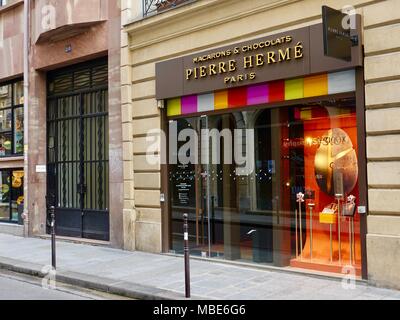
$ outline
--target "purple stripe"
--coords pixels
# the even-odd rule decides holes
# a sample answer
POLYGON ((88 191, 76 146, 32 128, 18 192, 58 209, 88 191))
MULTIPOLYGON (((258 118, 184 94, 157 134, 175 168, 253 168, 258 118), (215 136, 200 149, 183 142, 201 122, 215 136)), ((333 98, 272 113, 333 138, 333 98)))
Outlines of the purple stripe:
POLYGON ((182 105, 182 114, 186 114, 195 113, 197 112, 197 95, 191 95, 193 96, 188 96, 182 97, 182 101, 181 99, 182 105))
POLYGON ((250 105, 261 104, 270 102, 269 101, 269 97, 268 99, 269 93, 269 89, 267 84, 265 84, 261 85, 249 86, 247 90, 247 104, 250 105))

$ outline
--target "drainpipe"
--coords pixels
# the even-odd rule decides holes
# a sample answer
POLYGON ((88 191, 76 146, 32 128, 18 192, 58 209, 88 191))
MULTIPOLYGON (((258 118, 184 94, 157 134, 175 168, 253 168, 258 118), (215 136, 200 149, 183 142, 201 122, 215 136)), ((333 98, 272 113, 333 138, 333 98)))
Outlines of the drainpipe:
POLYGON ((28 155, 28 147, 29 139, 28 134, 29 112, 28 106, 29 96, 29 48, 30 34, 29 36, 30 28, 30 18, 29 20, 30 12, 30 0, 24 0, 24 47, 23 51, 24 63, 24 125, 24 210, 23 214, 24 228, 24 237, 29 237, 29 217, 28 210, 29 206, 28 201, 29 200, 28 193, 29 176, 28 155))

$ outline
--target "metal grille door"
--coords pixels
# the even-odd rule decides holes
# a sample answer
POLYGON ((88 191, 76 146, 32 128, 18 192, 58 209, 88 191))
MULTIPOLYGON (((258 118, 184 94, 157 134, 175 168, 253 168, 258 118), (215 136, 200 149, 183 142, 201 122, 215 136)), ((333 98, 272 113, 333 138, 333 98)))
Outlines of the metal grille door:
POLYGON ((87 64, 73 69, 68 69, 49 75, 48 86, 47 118, 48 144, 48 157, 47 192, 48 196, 55 195, 57 207, 56 212, 56 231, 58 235, 102 240, 109 241, 109 196, 108 137, 108 91, 107 87, 108 75, 107 64, 101 61, 88 66, 87 64))

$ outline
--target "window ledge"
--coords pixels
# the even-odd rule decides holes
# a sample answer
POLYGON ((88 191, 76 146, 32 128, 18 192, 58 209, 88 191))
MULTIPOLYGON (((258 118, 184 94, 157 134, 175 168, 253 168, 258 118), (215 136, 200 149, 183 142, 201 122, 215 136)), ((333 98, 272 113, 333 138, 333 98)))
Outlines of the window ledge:
POLYGON ((0 157, 0 162, 4 162, 17 161, 24 161, 24 156, 11 156, 9 157, 0 157))
POLYGON ((12 1, 8 4, 0 7, 0 14, 1 14, 18 6, 19 5, 23 5, 24 1, 25 0, 10 0, 12 1))

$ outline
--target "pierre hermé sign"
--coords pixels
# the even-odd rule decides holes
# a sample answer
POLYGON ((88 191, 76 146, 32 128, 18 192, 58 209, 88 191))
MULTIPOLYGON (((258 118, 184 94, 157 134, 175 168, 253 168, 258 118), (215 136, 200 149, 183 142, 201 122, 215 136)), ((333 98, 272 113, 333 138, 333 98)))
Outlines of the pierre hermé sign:
POLYGON ((233 47, 227 50, 219 51, 194 57, 192 66, 185 69, 185 81, 194 81, 200 79, 219 75, 223 75, 224 84, 234 84, 254 80, 257 76, 257 68, 265 67, 272 64, 278 64, 288 62, 294 59, 301 59, 304 57, 303 50, 303 44, 299 41, 296 45, 290 46, 285 46, 285 44, 290 44, 294 41, 292 35, 287 35, 271 40, 263 40, 260 42, 255 42, 248 45, 233 47), (227 61, 221 61, 222 58, 231 58, 227 61), (244 71, 241 73, 236 73, 240 69, 244 71))
POLYGON ((362 65, 362 56, 361 48, 354 48, 351 61, 338 60, 324 55, 324 40, 323 25, 319 24, 247 41, 186 56, 162 62, 156 64, 156 99, 164 99, 182 96, 216 91, 234 87, 305 76, 311 74, 316 74, 336 70, 353 68, 362 65))

